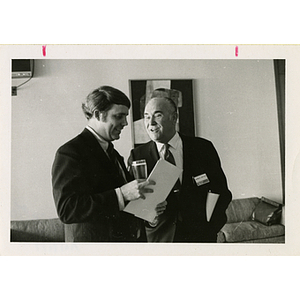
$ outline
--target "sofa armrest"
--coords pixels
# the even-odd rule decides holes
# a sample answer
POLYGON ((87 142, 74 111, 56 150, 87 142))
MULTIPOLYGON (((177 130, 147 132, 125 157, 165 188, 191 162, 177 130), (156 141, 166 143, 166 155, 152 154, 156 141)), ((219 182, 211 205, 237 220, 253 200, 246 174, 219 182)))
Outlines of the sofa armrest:
POLYGON ((11 221, 11 242, 65 242, 64 231, 64 226, 62 222, 57 218, 55 219, 49 219, 27 220, 15 220, 11 221))
POLYGON ((231 201, 226 211, 227 219, 227 223, 234 223, 251 220, 251 215, 253 211, 258 204, 261 200, 259 198, 255 197, 251 197, 249 198, 235 199, 231 201))

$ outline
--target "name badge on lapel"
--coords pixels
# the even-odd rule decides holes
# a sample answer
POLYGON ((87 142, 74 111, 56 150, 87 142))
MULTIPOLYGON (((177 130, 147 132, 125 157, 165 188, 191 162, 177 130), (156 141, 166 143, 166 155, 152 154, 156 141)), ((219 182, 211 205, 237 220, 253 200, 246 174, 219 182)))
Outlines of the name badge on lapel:
POLYGON ((197 186, 200 186, 210 182, 206 174, 205 173, 194 177, 192 177, 195 182, 197 186))

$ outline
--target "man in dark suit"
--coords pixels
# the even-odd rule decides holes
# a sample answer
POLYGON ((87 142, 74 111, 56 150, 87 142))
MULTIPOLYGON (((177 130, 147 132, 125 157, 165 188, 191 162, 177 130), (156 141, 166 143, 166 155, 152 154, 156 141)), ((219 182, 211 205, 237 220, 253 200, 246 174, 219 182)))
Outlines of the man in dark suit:
MULTIPOLYGON (((140 227, 140 220, 122 210, 128 201, 144 198, 144 193, 151 192, 149 185, 154 183, 133 179, 126 169, 123 158, 113 148, 112 141, 118 139, 122 130, 127 124, 127 118, 130 102, 126 95, 113 87, 104 86, 94 90, 88 95, 86 101, 82 106, 83 111, 89 123, 82 133, 59 148, 56 154, 52 169, 52 176, 53 194, 58 215, 61 220, 65 225, 65 236, 67 242, 126 242, 143 240, 143 232, 140 227)), ((157 207, 158 214, 162 212, 166 206, 157 207)))
POLYGON ((152 141, 149 142, 132 150, 128 161, 129 166, 133 160, 146 159, 149 175, 159 158, 165 159, 174 164, 184 171, 167 198, 167 207, 163 214, 159 215, 155 223, 151 223, 145 222, 146 231, 148 242, 216 242, 218 232, 227 221, 225 211, 232 198, 231 193, 228 188, 226 178, 222 169, 219 157, 212 143, 202 138, 188 137, 180 134, 176 131, 177 113, 177 107, 173 100, 167 97, 158 96, 151 99, 146 105, 144 115, 146 129, 152 141), (219 197, 210 220, 207 219, 206 210, 206 201, 209 193, 219 194, 219 197))

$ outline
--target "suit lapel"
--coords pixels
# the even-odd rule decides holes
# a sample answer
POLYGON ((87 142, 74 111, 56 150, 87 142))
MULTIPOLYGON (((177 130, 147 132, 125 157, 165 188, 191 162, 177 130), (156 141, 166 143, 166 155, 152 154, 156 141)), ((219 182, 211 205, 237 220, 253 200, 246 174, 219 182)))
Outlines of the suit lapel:
POLYGON ((156 163, 159 159, 160 158, 155 142, 151 141, 149 145, 148 157, 146 158, 147 162, 148 174, 148 176, 150 172, 151 172, 154 167, 156 163))
POLYGON ((196 149, 196 145, 193 140, 188 137, 180 135, 182 139, 183 145, 183 185, 185 185, 192 181, 191 180, 192 176, 197 176, 202 174, 206 172, 205 166, 204 163, 204 155, 200 150, 198 146, 196 149))
POLYGON ((87 129, 85 128, 81 134, 81 135, 85 141, 85 144, 88 145, 89 150, 89 154, 98 159, 109 166, 110 167, 111 166, 111 162, 107 155, 91 132, 87 129))
POLYGON ((186 180, 186 167, 188 166, 188 162, 187 149, 188 149, 186 145, 186 141, 184 137, 180 134, 179 134, 181 138, 182 142, 182 156, 183 162, 182 166, 183 170, 182 175, 182 184, 184 184, 186 180))
POLYGON ((185 136, 180 135, 181 139, 182 139, 183 149, 183 166, 182 183, 183 187, 187 181, 189 181, 191 166, 192 161, 189 160, 193 157, 192 156, 190 152, 189 154, 189 149, 191 149, 191 145, 188 145, 188 142, 185 136))
MULTIPOLYGON (((81 134, 81 135, 84 139, 86 144, 88 145, 89 150, 89 154, 94 157, 96 158, 94 159, 101 161, 101 162, 108 171, 110 171, 114 172, 114 165, 109 158, 99 143, 93 135, 89 130, 85 128, 81 134)), ((117 158, 122 168, 127 181, 130 181, 131 179, 126 168, 123 157, 122 157, 115 149, 117 158)))
POLYGON ((126 167, 124 160, 124 157, 122 156, 116 151, 117 159, 120 165, 123 170, 125 177, 127 181, 128 182, 129 182, 134 179, 130 174, 126 167))

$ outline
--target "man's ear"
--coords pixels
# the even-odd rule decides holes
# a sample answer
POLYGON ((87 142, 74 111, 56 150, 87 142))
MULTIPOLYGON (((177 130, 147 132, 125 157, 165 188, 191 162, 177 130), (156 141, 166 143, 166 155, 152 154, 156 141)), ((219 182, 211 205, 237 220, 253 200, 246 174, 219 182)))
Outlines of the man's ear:
POLYGON ((104 122, 106 122, 107 114, 107 112, 105 111, 101 111, 103 112, 99 112, 99 119, 97 120, 104 122))
POLYGON ((100 120, 100 116, 101 114, 99 110, 95 110, 94 113, 94 117, 99 121, 100 120))
POLYGON ((178 117, 178 116, 177 112, 174 112, 172 116, 173 120, 176 125, 178 117))

